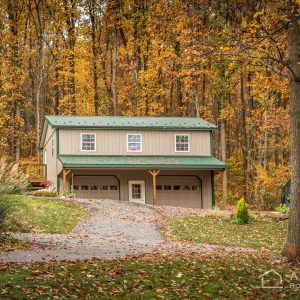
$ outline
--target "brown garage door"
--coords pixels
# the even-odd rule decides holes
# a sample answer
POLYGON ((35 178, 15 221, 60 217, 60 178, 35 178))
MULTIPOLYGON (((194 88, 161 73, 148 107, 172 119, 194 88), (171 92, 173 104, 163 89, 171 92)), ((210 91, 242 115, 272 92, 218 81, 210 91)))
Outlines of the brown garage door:
POLYGON ((113 176, 74 176, 73 181, 74 191, 77 198, 88 199, 108 199, 119 200, 119 184, 117 179, 113 176))
POLYGON ((157 184, 156 188, 157 192, 157 201, 158 205, 164 205, 184 207, 195 208, 201 208, 201 183, 200 179, 195 176, 157 176, 157 184))

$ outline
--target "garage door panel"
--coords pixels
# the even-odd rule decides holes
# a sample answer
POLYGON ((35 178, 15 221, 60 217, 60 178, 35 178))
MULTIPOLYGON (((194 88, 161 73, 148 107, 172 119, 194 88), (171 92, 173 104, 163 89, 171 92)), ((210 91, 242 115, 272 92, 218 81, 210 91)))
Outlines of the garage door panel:
POLYGON ((74 176, 74 182, 73 186, 74 186, 75 195, 77 198, 92 199, 108 199, 119 200, 119 184, 117 179, 113 176, 74 176))
POLYGON ((200 181, 197 177, 193 176, 158 176, 157 181, 157 204, 159 205, 174 206, 196 208, 201 208, 201 186, 200 181))

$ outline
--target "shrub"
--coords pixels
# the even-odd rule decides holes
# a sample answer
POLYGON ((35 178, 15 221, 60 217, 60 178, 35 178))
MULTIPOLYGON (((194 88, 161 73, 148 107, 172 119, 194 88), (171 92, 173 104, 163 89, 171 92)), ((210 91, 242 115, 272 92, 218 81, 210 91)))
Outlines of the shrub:
POLYGON ((237 205, 236 214, 236 218, 235 223, 238 224, 243 224, 248 223, 249 219, 248 205, 245 201, 244 197, 242 197, 239 201, 237 205))
POLYGON ((24 174, 18 171, 18 165, 14 163, 11 163, 7 162, 6 157, 5 159, 4 157, 0 159, 0 195, 3 194, 21 193, 27 189, 29 185, 28 177, 24 174))
POLYGON ((283 214, 291 212, 290 211, 290 207, 286 204, 280 204, 275 210, 276 212, 281 213, 283 214))
POLYGON ((73 185, 71 185, 69 197, 71 198, 75 198, 75 191, 73 185))

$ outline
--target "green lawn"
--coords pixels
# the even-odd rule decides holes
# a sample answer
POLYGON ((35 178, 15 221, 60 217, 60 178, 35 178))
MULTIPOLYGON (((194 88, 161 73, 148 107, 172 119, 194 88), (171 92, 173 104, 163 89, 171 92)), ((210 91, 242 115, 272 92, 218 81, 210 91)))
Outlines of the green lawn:
POLYGON ((67 299, 71 298, 82 299, 196 299, 200 298, 259 299, 271 299, 283 297, 289 299, 296 298, 300 292, 290 287, 290 276, 292 271, 299 272, 298 270, 271 264, 251 256, 240 258, 229 257, 225 254, 223 258, 199 256, 192 257, 156 258, 123 260, 56 263, 28 264, 23 266, 10 264, 8 268, 0 265, 0 298, 9 299, 67 299), (260 274, 272 268, 284 274, 284 289, 261 289, 260 274))
POLYGON ((280 250, 283 245, 285 239, 287 228, 287 221, 278 221, 268 218, 256 218, 246 225, 240 225, 232 224, 228 217, 209 216, 197 216, 174 219, 170 219, 168 222, 168 228, 166 234, 167 238, 178 240, 185 240, 200 243, 214 244, 219 245, 236 246, 256 248, 264 248, 277 251, 280 250))
POLYGON ((82 218, 87 215, 87 210, 76 205, 65 202, 31 198, 26 196, 14 195, 6 195, 5 199, 12 203, 12 210, 10 218, 11 220, 11 230, 17 232, 32 232, 30 231, 49 233, 68 233, 78 222, 82 218))

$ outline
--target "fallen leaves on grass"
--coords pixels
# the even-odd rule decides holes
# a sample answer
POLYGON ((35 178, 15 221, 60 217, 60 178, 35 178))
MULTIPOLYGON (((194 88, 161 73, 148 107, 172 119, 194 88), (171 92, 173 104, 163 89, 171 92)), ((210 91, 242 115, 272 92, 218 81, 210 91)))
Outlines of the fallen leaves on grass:
POLYGON ((7 252, 16 250, 25 249, 28 245, 25 241, 19 240, 12 237, 7 237, 0 237, 0 253, 3 252, 7 252))
POLYGON ((300 276, 300 270, 298 266, 283 265, 283 261, 271 262, 268 257, 259 257, 252 255, 241 256, 237 254, 221 254, 213 256, 206 254, 182 257, 178 256, 171 256, 167 258, 155 257, 132 257, 125 259, 100 261, 96 260, 77 262, 18 264, 0 265, 0 297, 12 299, 37 298, 65 299, 69 298, 92 299, 182 299, 205 298, 245 298, 249 299, 276 298, 290 298, 298 296, 298 291, 290 287, 290 274, 297 271, 300 276), (270 290, 261 289, 261 282, 259 276, 271 267, 284 275, 285 287, 281 290, 276 289, 270 290))
POLYGON ((227 218, 212 216, 197 216, 193 217, 189 217, 173 219, 170 219, 167 224, 168 228, 166 232, 167 237, 172 240, 185 240, 200 243, 241 247, 258 248, 262 248, 277 251, 282 247, 286 235, 287 225, 287 221, 281 221, 277 222, 273 219, 267 218, 256 218, 248 224, 241 225, 231 224, 230 220, 227 218))

